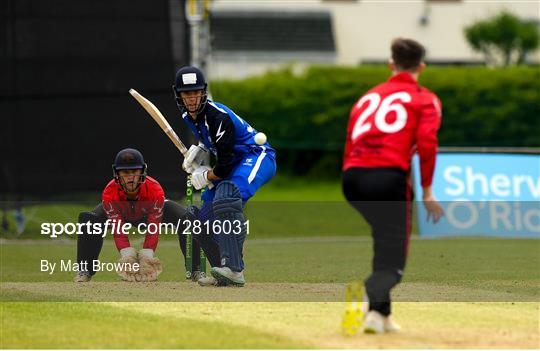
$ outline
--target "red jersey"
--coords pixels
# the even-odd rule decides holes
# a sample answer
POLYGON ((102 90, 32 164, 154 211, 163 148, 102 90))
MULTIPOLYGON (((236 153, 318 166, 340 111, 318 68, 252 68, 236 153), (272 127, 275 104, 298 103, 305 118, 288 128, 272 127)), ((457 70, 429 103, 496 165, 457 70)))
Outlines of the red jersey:
POLYGON ((416 149, 420 158, 422 186, 431 186, 435 163, 438 143, 437 134, 441 121, 441 104, 436 95, 427 89, 419 85, 410 73, 403 72, 393 76, 386 82, 375 87, 362 96, 352 108, 348 125, 344 157, 343 170, 355 167, 387 167, 400 168, 409 173, 412 156, 416 149))
MULTIPOLYGON (((122 219, 122 223, 131 222, 140 222, 145 221, 147 224, 154 223, 159 227, 162 219, 164 202, 165 198, 163 189, 157 181, 147 175, 145 182, 140 185, 139 192, 137 200, 127 200, 125 193, 120 185, 113 180, 110 181, 105 188, 102 195, 102 205, 109 219, 118 221, 122 219)), ((114 240, 118 250, 125 248, 130 247, 128 236, 120 232, 118 224, 113 235, 114 240)), ((155 251, 159 240, 159 233, 151 234, 147 232, 143 247, 151 249, 155 251)))

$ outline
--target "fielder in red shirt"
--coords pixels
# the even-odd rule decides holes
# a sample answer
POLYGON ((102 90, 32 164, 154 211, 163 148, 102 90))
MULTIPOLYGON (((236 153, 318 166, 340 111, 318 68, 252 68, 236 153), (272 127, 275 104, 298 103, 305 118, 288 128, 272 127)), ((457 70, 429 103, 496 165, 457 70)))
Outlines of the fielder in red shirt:
POLYGON ((351 205, 363 215, 372 228, 372 235, 374 242, 373 272, 365 281, 365 291, 369 302, 364 321, 364 331, 368 333, 380 333, 396 331, 401 328, 390 318, 391 310, 390 290, 401 281, 406 261, 411 224, 411 207, 412 191, 410 185, 411 158, 416 150, 420 159, 424 203, 431 217, 436 223, 443 214, 443 210, 433 196, 431 188, 438 143, 437 134, 441 121, 441 103, 435 94, 417 83, 418 76, 425 66, 423 62, 425 50, 421 44, 413 40, 400 38, 393 41, 391 47, 392 57, 389 63, 392 75, 388 81, 376 86, 360 98, 351 110, 347 132, 344 156, 342 182, 344 195, 351 205))

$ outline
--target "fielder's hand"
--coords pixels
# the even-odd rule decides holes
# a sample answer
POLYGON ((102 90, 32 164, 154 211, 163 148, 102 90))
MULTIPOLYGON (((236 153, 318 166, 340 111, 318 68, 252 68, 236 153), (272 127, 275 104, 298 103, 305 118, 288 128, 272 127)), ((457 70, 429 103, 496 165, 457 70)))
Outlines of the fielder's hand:
POLYGON ((201 166, 195 170, 192 174, 192 178, 191 179, 193 187, 197 190, 199 190, 209 185, 210 183, 207 176, 208 172, 212 169, 211 168, 207 166, 201 166))
POLYGON ((423 189, 423 203, 427 211, 427 219, 428 223, 431 217, 433 223, 437 223, 444 214, 444 210, 435 197, 432 192, 431 187, 427 187, 423 189))
POLYGON ((139 271, 133 270, 133 265, 138 262, 137 257, 137 253, 135 249, 130 247, 119 250, 121 256, 118 262, 122 264, 122 269, 117 270, 117 274, 122 278, 122 280, 131 282, 136 281, 136 275, 139 271))
POLYGON ((186 154, 183 162, 182 167, 186 172, 191 174, 198 168, 202 166, 209 166, 210 162, 210 154, 207 148, 202 144, 197 145, 192 145, 189 149, 186 154))
POLYGON ((162 273, 163 269, 160 260, 154 256, 154 251, 151 249, 142 249, 138 252, 138 256, 140 267, 139 272, 135 276, 136 281, 142 282, 155 281, 157 280, 158 276, 162 273))

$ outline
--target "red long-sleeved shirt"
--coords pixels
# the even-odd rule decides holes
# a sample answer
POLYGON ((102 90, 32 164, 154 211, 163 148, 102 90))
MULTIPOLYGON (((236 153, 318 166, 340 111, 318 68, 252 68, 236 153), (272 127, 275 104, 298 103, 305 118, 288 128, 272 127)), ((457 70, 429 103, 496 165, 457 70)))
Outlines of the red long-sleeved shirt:
MULTIPOLYGON (((122 219, 122 223, 131 222, 137 223, 143 221, 147 224, 153 223, 159 227, 162 219, 164 202, 165 198, 163 189, 155 179, 147 176, 145 182, 141 184, 137 200, 131 201, 126 198, 125 193, 119 184, 112 180, 108 183, 103 192, 102 197, 102 205, 109 219, 118 221, 122 219)), ((120 232, 119 225, 116 225, 113 237, 118 250, 125 248, 130 247, 128 235, 120 232)), ((145 248, 156 250, 159 238, 159 232, 152 234, 147 232, 143 246, 145 248)))
POLYGON ((441 104, 436 95, 427 89, 419 85, 411 74, 403 72, 391 77, 388 81, 373 88, 360 98, 351 110, 347 132, 343 166, 343 170, 355 167, 397 167, 409 172, 412 155, 417 151, 420 159, 422 186, 431 186, 435 165, 438 142, 437 133, 441 123, 441 104))

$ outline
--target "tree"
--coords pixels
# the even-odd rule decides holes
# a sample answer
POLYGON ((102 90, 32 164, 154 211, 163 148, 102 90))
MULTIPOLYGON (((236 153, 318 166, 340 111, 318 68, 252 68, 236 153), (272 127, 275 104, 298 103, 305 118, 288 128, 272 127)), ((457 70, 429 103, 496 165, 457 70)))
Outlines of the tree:
POLYGON ((539 47, 540 41, 540 36, 536 24, 522 21, 516 16, 508 12, 504 11, 499 14, 483 21, 479 21, 463 29, 467 40, 473 49, 483 54, 488 65, 502 65, 506 66, 515 63, 520 64, 524 63, 527 53, 533 51, 539 47))

